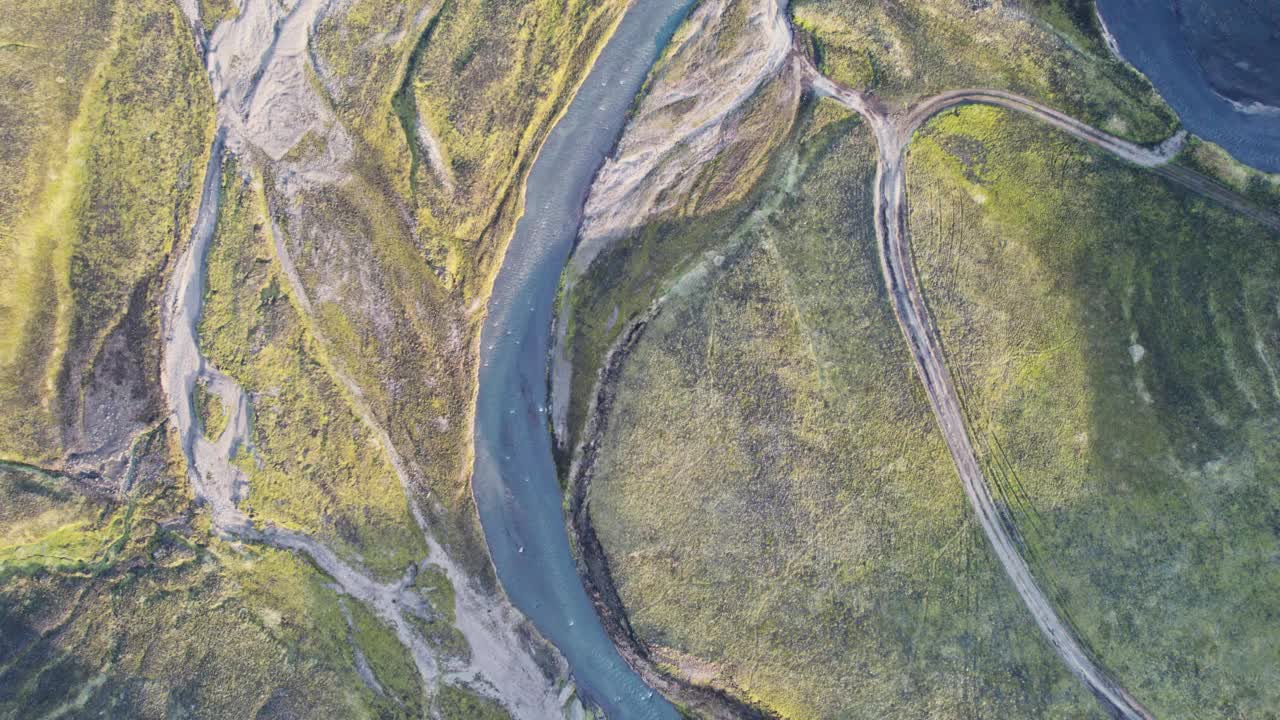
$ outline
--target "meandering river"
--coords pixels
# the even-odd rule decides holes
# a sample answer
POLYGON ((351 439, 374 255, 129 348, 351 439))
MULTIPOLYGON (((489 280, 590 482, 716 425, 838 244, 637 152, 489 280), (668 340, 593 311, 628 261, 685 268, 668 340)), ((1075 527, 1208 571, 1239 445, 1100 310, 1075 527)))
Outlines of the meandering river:
POLYGON ((619 138, 629 109, 655 60, 694 0, 634 0, 581 87, 543 145, 528 178, 524 212, 496 280, 482 333, 475 433, 474 492, 486 538, 499 577, 510 599, 566 657, 581 693, 604 709, 611 720, 677 718, 675 709, 638 677, 616 652, 582 586, 569 545, 547 419, 547 370, 552 314, 559 279, 574 242, 586 193, 596 172, 619 138))
POLYGON ((1170 0, 1097 0, 1097 8, 1124 58, 1147 76, 1190 132, 1220 145, 1240 161, 1268 172, 1280 172, 1280 112, 1256 108, 1250 112, 1215 92, 1199 63, 1175 12, 1175 3, 1170 0))

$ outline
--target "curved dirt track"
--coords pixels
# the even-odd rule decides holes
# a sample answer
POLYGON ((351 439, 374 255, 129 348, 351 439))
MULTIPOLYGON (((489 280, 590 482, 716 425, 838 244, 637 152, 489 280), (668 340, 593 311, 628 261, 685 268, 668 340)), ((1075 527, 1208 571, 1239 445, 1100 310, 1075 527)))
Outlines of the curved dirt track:
POLYGON ((911 348, 913 358, 961 480, 964 491, 1000 563, 1047 640, 1069 668, 1103 704, 1120 717, 1136 720, 1150 720, 1153 716, 1096 662, 1055 610, 1039 585, 1021 554, 1012 518, 997 507, 970 440, 956 393, 942 354, 941 345, 914 275, 907 238, 905 216, 904 133, 900 133, 897 146, 887 153, 882 146, 877 173, 875 222, 882 272, 901 328, 911 348))
POLYGON ((1180 131, 1155 148, 1143 147, 1108 134, 1038 102, 1005 91, 986 89, 962 89, 945 92, 926 99, 913 107, 898 125, 901 142, 904 147, 911 134, 930 118, 943 110, 963 104, 986 104, 1016 111, 1035 118, 1126 161, 1149 170, 1159 176, 1219 203, 1238 213, 1280 233, 1280 216, 1256 206, 1240 195, 1209 177, 1189 168, 1170 163, 1182 149, 1186 136, 1185 131, 1180 131))
POLYGON ((1131 720, 1152 720, 1153 715, 1123 688, 1080 642, 1072 628, 1061 618, 1037 582, 1020 551, 1020 540, 1012 517, 997 505, 979 464, 966 427, 960 404, 942 353, 941 342, 914 275, 905 217, 905 152, 911 136, 925 121, 943 110, 962 104, 988 104, 1027 114, 1107 152, 1216 201, 1271 228, 1280 230, 1280 217, 1252 205, 1241 196, 1189 168, 1168 165, 1181 148, 1185 133, 1180 132, 1152 150, 1110 135, 1044 105, 1009 92, 986 89, 965 89, 946 92, 923 100, 901 115, 891 115, 876 99, 835 83, 810 67, 810 84, 816 93, 830 97, 863 116, 872 128, 879 147, 875 191, 875 223, 882 273, 898 319, 968 499, 1000 563, 1047 640, 1069 668, 1114 716, 1131 720))

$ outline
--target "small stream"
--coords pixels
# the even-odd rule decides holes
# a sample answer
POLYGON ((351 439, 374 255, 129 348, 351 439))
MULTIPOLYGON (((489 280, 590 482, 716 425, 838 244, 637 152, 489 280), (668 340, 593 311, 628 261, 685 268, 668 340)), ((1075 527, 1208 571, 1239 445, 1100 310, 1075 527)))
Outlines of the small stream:
POLYGON ((1280 172, 1280 113, 1258 109, 1250 112, 1215 92, 1198 61, 1179 20, 1172 0, 1097 0, 1097 9, 1125 59, 1146 75, 1189 131, 1221 146, 1242 162, 1268 172, 1280 172))
POLYGON ((548 424, 547 370, 552 312, 561 273, 570 254, 591 180, 621 133, 627 114, 653 63, 694 0, 634 0, 565 113, 548 136, 529 174, 524 212, 496 280, 482 333, 475 433, 474 492, 486 538, 499 577, 510 599, 566 657, 580 692, 603 709, 612 720, 678 718, 674 708, 637 676, 615 650, 582 586, 569 545, 548 424))

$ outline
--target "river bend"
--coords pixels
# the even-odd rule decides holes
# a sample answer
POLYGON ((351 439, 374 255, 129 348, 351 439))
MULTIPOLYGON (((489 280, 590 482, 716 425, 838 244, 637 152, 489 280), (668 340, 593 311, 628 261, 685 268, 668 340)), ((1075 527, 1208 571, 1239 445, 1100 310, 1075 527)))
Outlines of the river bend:
POLYGON ((676 710, 627 666, 608 637, 584 589, 568 541, 560 487, 549 433, 547 378, 551 323, 559 280, 577 235, 583 204, 593 178, 622 131, 628 111, 658 55, 692 4, 692 0, 634 0, 565 112, 550 133, 532 167, 527 181, 524 210, 496 280, 482 332, 475 430, 474 496, 493 561, 507 595, 567 660, 580 692, 615 720, 677 719, 676 710))

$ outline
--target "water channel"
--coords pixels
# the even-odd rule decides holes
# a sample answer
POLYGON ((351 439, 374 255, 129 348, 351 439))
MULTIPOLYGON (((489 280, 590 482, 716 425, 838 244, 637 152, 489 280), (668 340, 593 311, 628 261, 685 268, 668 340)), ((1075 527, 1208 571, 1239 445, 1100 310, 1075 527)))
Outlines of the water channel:
POLYGON ((678 718, 676 710, 637 676, 615 650, 581 584, 569 545, 548 425, 547 370, 552 312, 560 276, 570 254, 592 178, 618 139, 629 110, 652 65, 694 0, 634 0, 566 111, 550 133, 529 173, 524 212, 498 274, 482 332, 475 437, 474 493, 488 545, 500 579, 510 599, 565 656, 581 693, 601 707, 612 720, 678 718))

